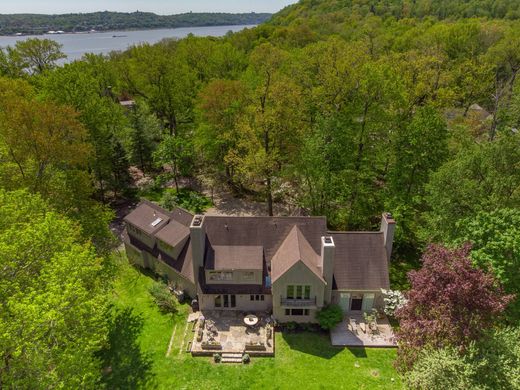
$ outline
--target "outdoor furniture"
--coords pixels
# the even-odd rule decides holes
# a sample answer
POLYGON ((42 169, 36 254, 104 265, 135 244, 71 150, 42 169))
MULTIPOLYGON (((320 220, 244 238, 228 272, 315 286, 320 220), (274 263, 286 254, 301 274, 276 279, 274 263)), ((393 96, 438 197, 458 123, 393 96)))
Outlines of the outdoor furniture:
POLYGON ((244 317, 244 322, 247 326, 252 328, 252 327, 256 326, 259 322, 259 318, 256 316, 252 314, 250 314, 244 317))
POLYGON ((357 321, 354 319, 353 318, 349 318, 349 322, 350 328, 353 333, 357 335, 358 334, 357 325, 357 321))

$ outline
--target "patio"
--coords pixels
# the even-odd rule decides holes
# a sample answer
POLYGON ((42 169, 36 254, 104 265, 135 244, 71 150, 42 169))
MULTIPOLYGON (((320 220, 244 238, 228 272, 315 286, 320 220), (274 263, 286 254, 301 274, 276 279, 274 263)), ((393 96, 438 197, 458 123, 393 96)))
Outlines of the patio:
POLYGON ((196 321, 192 329, 194 333, 191 348, 191 352, 193 356, 202 356, 213 355, 214 353, 231 354, 242 354, 247 353, 252 356, 274 356, 274 331, 270 317, 267 313, 245 313, 237 311, 205 311, 192 317, 196 321), (258 318, 257 324, 248 327, 244 321, 248 322, 251 317, 247 318, 245 317, 252 314, 258 318))
POLYGON ((341 323, 331 330, 330 335, 332 345, 336 346, 383 347, 397 347, 392 328, 386 316, 377 319, 375 324, 367 324, 362 314, 354 314, 350 313, 341 323))

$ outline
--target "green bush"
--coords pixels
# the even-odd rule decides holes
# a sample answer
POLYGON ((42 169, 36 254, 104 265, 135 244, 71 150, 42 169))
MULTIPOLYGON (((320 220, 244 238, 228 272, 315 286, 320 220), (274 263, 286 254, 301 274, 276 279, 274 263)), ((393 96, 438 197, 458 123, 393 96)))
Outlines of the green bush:
POLYGON ((154 301, 163 313, 177 313, 177 301, 175 297, 171 293, 165 284, 161 282, 155 282, 149 289, 149 291, 152 296, 154 301))
POLYGON ((180 189, 178 192, 172 188, 165 191, 160 202, 161 206, 169 210, 171 210, 177 206, 196 213, 202 213, 208 208, 212 206, 211 200, 203 195, 195 191, 187 189, 180 189))
POLYGON ((321 310, 317 313, 316 317, 322 329, 329 330, 333 328, 342 321, 343 317, 343 313, 341 307, 337 305, 328 305, 321 310))
POLYGON ((290 332, 295 331, 297 329, 298 325, 296 322, 289 322, 285 324, 285 329, 290 332))
POLYGON ((222 358, 221 354, 217 353, 216 352, 213 356, 215 364, 216 363, 220 363, 222 359, 222 358))
POLYGON ((246 354, 243 355, 242 359, 242 363, 246 364, 250 363, 250 355, 246 353, 246 354))

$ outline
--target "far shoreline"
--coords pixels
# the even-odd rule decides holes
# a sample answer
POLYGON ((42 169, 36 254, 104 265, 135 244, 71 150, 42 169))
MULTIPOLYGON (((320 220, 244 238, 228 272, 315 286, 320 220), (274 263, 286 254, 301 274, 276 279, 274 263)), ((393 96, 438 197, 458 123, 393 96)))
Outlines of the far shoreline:
POLYGON ((81 35, 98 34, 102 33, 121 32, 149 31, 167 30, 188 29, 192 28, 217 27, 232 27, 243 26, 244 29, 249 28, 253 28, 258 26, 258 24, 247 25, 237 24, 217 24, 213 25, 197 25, 191 26, 169 27, 136 28, 116 29, 103 30, 87 31, 67 32, 59 33, 51 33, 47 32, 39 34, 29 34, 17 33, 9 35, 1 35, 0 33, 0 38, 14 38, 35 37, 48 36, 81 35))

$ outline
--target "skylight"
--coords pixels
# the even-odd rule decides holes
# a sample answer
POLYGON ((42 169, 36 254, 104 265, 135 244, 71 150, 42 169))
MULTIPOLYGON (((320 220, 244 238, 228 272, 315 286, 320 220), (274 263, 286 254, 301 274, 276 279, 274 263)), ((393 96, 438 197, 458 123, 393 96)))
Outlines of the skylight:
POLYGON ((155 227, 163 221, 163 219, 162 218, 158 218, 152 222, 151 225, 153 227, 155 227))

